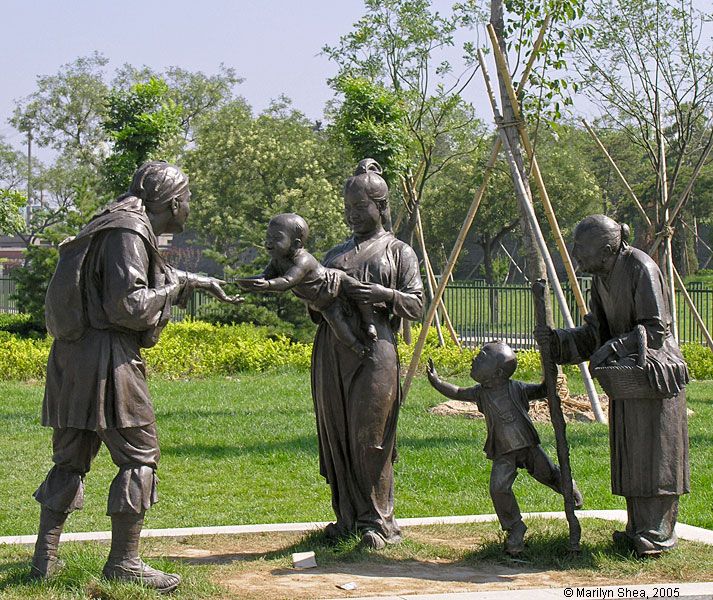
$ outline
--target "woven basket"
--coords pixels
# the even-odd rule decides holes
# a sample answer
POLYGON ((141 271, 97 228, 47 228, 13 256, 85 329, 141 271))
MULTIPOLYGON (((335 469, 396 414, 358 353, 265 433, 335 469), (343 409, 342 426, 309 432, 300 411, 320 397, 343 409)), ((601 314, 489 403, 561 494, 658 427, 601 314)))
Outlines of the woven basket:
POLYGON ((631 398, 663 399, 671 396, 652 387, 643 368, 637 365, 632 366, 620 365, 595 367, 591 372, 597 379, 609 397, 622 399, 631 398))
POLYGON ((659 389, 652 387, 644 369, 647 349, 647 336, 645 328, 639 324, 635 329, 637 336, 638 355, 622 358, 622 361, 630 364, 617 364, 592 368, 592 375, 597 378, 602 387, 610 398, 635 398, 664 399, 672 396, 659 389))

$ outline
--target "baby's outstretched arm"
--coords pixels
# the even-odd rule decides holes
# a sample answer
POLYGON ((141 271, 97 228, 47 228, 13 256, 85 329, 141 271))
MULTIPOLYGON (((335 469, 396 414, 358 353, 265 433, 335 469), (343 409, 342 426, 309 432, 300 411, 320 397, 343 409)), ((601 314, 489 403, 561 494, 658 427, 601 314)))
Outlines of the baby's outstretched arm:
POLYGON ((451 399, 465 401, 474 402, 475 400, 473 396, 473 388, 462 388, 446 382, 442 381, 437 374, 433 361, 429 357, 427 371, 428 379, 431 385, 439 392, 443 395, 451 399))
MULTIPOLYGON (((301 282, 310 271, 311 265, 310 260, 305 260, 300 257, 293 264, 285 273, 279 275, 272 261, 265 270, 262 275, 254 278, 245 279, 240 281, 240 285, 246 289, 256 291, 286 291, 292 289, 301 282), (269 277, 273 275, 278 275, 274 277, 269 277)), ((316 262, 311 255, 307 255, 311 258, 316 262)))
POLYGON ((272 291, 286 291, 292 289, 301 282, 308 273, 308 269, 300 264, 295 264, 282 275, 271 279, 264 280, 267 285, 261 289, 272 291))

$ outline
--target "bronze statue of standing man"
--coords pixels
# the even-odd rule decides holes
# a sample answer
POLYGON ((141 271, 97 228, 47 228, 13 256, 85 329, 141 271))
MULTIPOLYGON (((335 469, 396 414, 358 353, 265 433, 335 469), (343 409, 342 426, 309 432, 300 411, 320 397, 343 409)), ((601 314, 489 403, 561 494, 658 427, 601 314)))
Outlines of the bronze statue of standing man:
POLYGON ((135 173, 129 192, 110 204, 75 237, 60 244, 60 259, 46 296, 47 329, 55 338, 49 357, 41 425, 53 428, 53 467, 34 494, 41 507, 39 532, 32 564, 32 576, 43 579, 52 575, 61 567, 56 551, 67 514, 83 506, 84 477, 103 442, 120 470, 110 485, 107 512, 112 521, 112 545, 103 573, 106 578, 137 582, 165 593, 178 587, 181 577, 151 568, 139 558, 138 547, 145 511, 157 501, 156 471, 160 455, 153 407, 146 383, 145 367, 139 349, 154 345, 169 319, 172 305, 184 301, 193 289, 202 288, 223 301, 236 301, 225 294, 217 279, 179 271, 167 264, 159 253, 157 237, 166 233, 181 233, 189 214, 189 179, 177 167, 158 160, 143 164, 135 173))
POLYGON ((575 228, 572 254, 582 270, 593 275, 590 313, 584 317, 584 324, 577 328, 552 330, 543 325, 536 330, 537 340, 541 347, 548 345, 555 360, 560 363, 578 363, 588 359, 593 374, 599 378, 609 396, 609 415, 612 493, 626 497, 628 520, 625 532, 614 532, 614 540, 628 545, 640 556, 655 556, 674 547, 677 541, 675 530, 679 497, 689 491, 688 439, 685 388, 688 378, 687 368, 672 332, 668 293, 660 269, 647 254, 627 244, 629 229, 602 214, 585 217, 575 228), (608 390, 603 378, 605 372, 614 376, 608 390), (636 368, 641 375, 639 381, 632 377, 636 368))

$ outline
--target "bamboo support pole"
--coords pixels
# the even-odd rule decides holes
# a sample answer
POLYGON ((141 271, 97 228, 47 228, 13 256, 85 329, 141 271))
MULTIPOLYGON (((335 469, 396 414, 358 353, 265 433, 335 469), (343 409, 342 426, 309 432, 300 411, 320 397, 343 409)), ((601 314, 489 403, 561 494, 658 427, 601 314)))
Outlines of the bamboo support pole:
POLYGON ((550 225, 581 315, 587 314, 587 307, 576 276, 575 271, 548 194, 530 138, 521 113, 518 100, 505 58, 498 44, 496 33, 491 23, 487 25, 487 29, 492 45, 497 68, 502 78, 513 109, 517 128, 531 166, 531 172, 537 185, 546 216, 550 225))
MULTIPOLYGON (((416 234, 422 254, 424 263, 424 268, 426 275, 426 283, 429 297, 432 301, 434 298, 434 290, 432 284, 432 277, 425 244, 425 240, 423 235, 422 228, 419 226, 420 218, 418 219, 416 229, 416 234)), ((443 337, 439 315, 436 312, 435 316, 436 328, 440 347, 445 346, 445 342, 443 337)), ((414 209, 418 211, 418 208, 414 209)))
POLYGON ((480 186, 476 192, 468 212, 459 232, 443 273, 441 277, 433 299, 427 309, 422 328, 415 346, 413 355, 402 386, 402 397, 405 401, 412 381, 417 369, 420 358, 424 348, 428 330, 434 318, 438 305, 437 300, 441 300, 449 279, 481 202, 501 148, 501 143, 499 138, 493 146, 490 158, 483 172, 483 179, 480 186))
MULTIPOLYGON (((498 109, 482 51, 478 50, 478 57, 495 118, 499 128, 499 134, 502 141, 505 154, 510 165, 514 183, 519 192, 518 196, 522 199, 522 207, 525 213, 545 264, 550 284, 553 289, 567 328, 574 328, 574 324, 548 248, 540 227, 532 204, 529 198, 518 167, 516 163, 502 123, 502 117, 498 109)), ((578 365, 597 421, 602 423, 606 421, 599 404, 598 397, 587 365, 583 362, 578 365)))
MULTIPOLYGON (((637 197, 629 185, 624 176, 618 168, 612 157, 608 153, 599 139, 587 122, 583 120, 584 125, 617 174, 626 190, 629 195, 642 214, 642 216, 650 227, 651 223, 637 197)), ((713 341, 705 323, 701 317, 677 270, 674 265, 673 273, 677 283, 682 292, 685 301, 692 313, 709 347, 713 352, 713 341)))
MULTIPOLYGON (((421 225, 420 212, 418 205, 414 202, 413 210, 416 210, 416 223, 415 232, 424 261, 424 270, 426 274, 426 287, 430 299, 432 299, 434 292, 432 282, 431 267, 426 248, 421 225)), ((440 319, 437 313, 435 317, 437 334, 440 347, 445 346, 440 319)), ((408 184, 403 177, 401 181, 404 198, 408 197, 408 184)))
MULTIPOLYGON (((688 198, 699 175, 701 169, 713 149, 713 133, 695 167, 688 184, 679 198, 674 208, 670 213, 666 223, 666 227, 672 227, 673 223, 677 217, 683 205, 688 198)), ((661 237, 657 237, 653 244, 650 255, 656 250, 661 240, 661 237)))
POLYGON ((700 237, 697 231, 695 221, 695 216, 694 218, 694 226, 693 228, 684 221, 682 217, 680 220, 681 224, 692 233, 695 238, 697 243, 701 244, 709 253, 713 253, 713 249, 700 237))
POLYGON ((657 90, 656 95, 656 128, 659 147, 659 179, 661 199, 661 206, 665 207, 664 220, 666 224, 662 232, 665 239, 665 251, 666 273, 670 297, 671 321, 672 332, 674 339, 678 342, 678 333, 676 300, 673 270, 674 269, 671 239, 673 232, 670 226, 668 203, 668 189, 667 166, 665 143, 665 139, 661 125, 661 120, 659 96, 657 90))
MULTIPOLYGON (((420 214, 417 217, 417 234, 422 240, 421 246, 424 253, 426 271, 429 282, 429 288, 433 298, 433 290, 437 289, 438 285, 430 258, 427 253, 423 229, 420 214)), ((461 345, 456 332, 451 321, 443 299, 441 298, 439 303, 441 314, 441 320, 445 325, 453 342, 461 349, 461 345)))
POLYGON ((652 224, 646 212, 632 189, 629 185, 626 179, 614 161, 593 129, 584 118, 582 121, 586 129, 606 158, 625 189, 625 190, 634 203, 643 219, 648 227, 651 228, 652 224))
MULTIPOLYGON (((493 145, 490 157, 483 171, 483 179, 480 186, 476 192, 455 242, 433 298, 424 317, 422 329, 415 346, 413 355, 402 385, 402 398, 405 402, 418 366, 420 358, 424 348, 428 330, 434 318, 439 302, 442 298, 444 291, 458 259, 468 233, 478 210, 501 148, 502 142, 498 135, 493 145)), ((523 90, 531 73, 538 52, 544 40, 545 34, 551 21, 551 15, 547 14, 541 26, 531 54, 523 72, 517 88, 518 94, 523 90)))
POLYGON ((500 241, 499 245, 510 261, 511 263, 524 279, 528 283, 530 283, 526 275, 522 270, 518 264, 504 245, 500 241))

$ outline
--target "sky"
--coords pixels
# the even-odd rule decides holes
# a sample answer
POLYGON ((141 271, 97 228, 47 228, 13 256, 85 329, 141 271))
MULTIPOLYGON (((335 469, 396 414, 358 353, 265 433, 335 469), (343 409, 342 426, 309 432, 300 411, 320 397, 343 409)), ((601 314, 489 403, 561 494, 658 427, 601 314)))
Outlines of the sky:
MULTIPOLYGON (((209 74, 216 73, 221 63, 234 68, 244 82, 235 88, 258 113, 283 93, 292 99, 296 107, 312 119, 322 119, 325 104, 333 95, 325 80, 336 73, 336 65, 319 53, 324 44, 336 44, 340 36, 347 33, 364 12, 363 0, 205 0, 201 1, 175 0, 169 2, 126 0, 0 0, 2 23, 0 30, 0 135, 16 146, 21 146, 24 138, 7 123, 16 100, 34 92, 36 76, 55 74, 62 65, 96 50, 109 58, 108 74, 126 62, 136 66, 147 65, 157 70, 177 66, 209 74)), ((437 0, 434 5, 448 7, 451 0, 437 0)))
MULTIPOLYGON (((34 92, 37 75, 53 75, 63 65, 97 50, 111 61, 106 72, 111 74, 124 63, 161 70, 173 65, 208 74, 216 73, 221 63, 234 68, 244 82, 235 89, 258 112, 266 108, 272 100, 284 93, 293 100, 294 106, 313 120, 322 119, 325 104, 333 95, 326 80, 335 74, 337 66, 319 53, 323 45, 336 43, 364 13, 363 0, 175 0, 169 3, 154 0, 0 0, 0 136, 18 148, 23 146, 25 138, 7 123, 17 100, 34 92)), ((480 117, 489 122, 492 118, 479 74, 467 91, 466 99, 474 103, 480 117)), ((453 0, 432 0, 433 7, 446 12, 453 0)), ((694 0, 703 9, 711 0, 694 0)), ((480 41, 485 43, 485 35, 480 31, 480 41)), ((471 34, 477 42, 479 31, 471 34)))

